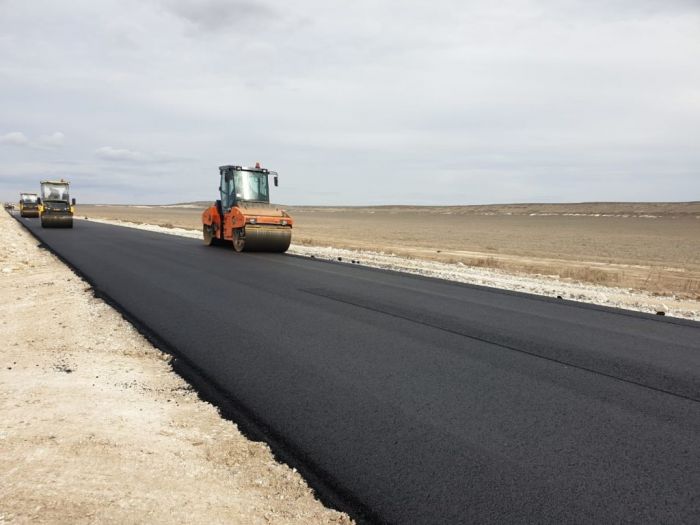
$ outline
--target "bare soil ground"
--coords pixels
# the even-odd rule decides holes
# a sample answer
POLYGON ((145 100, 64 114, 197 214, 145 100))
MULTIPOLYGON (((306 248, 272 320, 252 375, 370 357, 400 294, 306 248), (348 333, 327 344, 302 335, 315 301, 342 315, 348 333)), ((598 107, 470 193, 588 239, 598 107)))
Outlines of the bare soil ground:
MULTIPOLYGON (((406 257, 534 275, 551 275, 570 280, 637 290, 687 299, 700 300, 700 202, 683 203, 625 203, 527 204, 437 207, 390 206, 349 208, 311 207, 288 207, 296 222, 293 242, 298 245, 342 248, 395 254, 406 257)), ((201 230, 200 213, 207 203, 193 203, 179 206, 81 206, 78 213, 84 216, 197 230, 201 230)))
POLYGON ((45 250, 9 215, 0 212, 0 523, 229 523, 252 524, 275 523, 350 523, 348 516, 323 507, 297 472, 275 461, 267 445, 247 440, 233 423, 223 420, 212 406, 200 400, 170 366, 168 357, 151 346, 115 310, 93 296, 87 284, 45 250))

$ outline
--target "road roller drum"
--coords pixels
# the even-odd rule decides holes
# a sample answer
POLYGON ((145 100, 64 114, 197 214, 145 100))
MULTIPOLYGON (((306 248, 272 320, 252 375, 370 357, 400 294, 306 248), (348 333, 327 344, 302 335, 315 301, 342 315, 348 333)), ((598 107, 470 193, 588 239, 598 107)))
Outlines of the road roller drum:
POLYGON ((73 228, 73 214, 50 214, 44 213, 41 217, 41 223, 42 227, 47 228, 73 228))
POLYGON ((236 251, 269 252, 285 252, 289 248, 291 241, 291 227, 248 226, 241 232, 234 232, 233 246, 236 251))

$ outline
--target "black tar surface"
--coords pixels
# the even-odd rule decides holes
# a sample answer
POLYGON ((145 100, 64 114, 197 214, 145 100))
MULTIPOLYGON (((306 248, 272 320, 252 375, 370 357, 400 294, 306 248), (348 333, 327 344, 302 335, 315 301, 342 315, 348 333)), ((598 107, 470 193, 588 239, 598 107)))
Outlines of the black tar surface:
POLYGON ((700 523, 700 323, 587 305, 342 264, 276 254, 238 254, 227 248, 206 247, 196 240, 77 220, 73 230, 42 230, 35 218, 21 221, 49 247, 80 271, 96 288, 169 345, 240 406, 299 463, 356 507, 356 516, 394 523, 613 522, 700 523))

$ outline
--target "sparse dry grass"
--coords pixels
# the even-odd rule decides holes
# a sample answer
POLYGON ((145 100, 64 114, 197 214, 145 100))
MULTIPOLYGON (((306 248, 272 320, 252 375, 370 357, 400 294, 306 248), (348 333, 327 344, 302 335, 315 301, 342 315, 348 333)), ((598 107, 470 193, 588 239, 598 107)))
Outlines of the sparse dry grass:
MULTIPOLYGON (((700 202, 687 203, 594 203, 572 204, 521 204, 494 206, 430 207, 394 206, 366 208, 289 207, 295 220, 294 243, 309 246, 329 246, 389 253, 403 256, 512 272, 557 276, 575 281, 637 289, 663 295, 674 294, 686 298, 700 298, 700 202)), ((199 230, 201 210, 193 208, 142 208, 115 206, 80 206, 81 213, 90 217, 122 220, 199 230)))
POLYGON ((563 268, 559 273, 560 277, 577 281, 588 282, 596 284, 614 285, 618 285, 622 276, 621 274, 614 271, 609 271, 583 266, 584 267, 568 268, 563 268))
POLYGON ((475 258, 469 259, 468 265, 472 266, 490 268, 503 268, 503 263, 495 258, 493 257, 484 257, 480 258, 475 258))

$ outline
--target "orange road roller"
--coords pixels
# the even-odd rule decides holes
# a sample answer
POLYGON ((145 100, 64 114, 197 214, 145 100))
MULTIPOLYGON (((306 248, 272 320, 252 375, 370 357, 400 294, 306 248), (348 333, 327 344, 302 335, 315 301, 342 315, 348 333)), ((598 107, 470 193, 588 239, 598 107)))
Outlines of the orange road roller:
POLYGON ((274 185, 278 187, 278 174, 261 167, 258 162, 254 167, 248 167, 229 165, 219 167, 220 177, 220 199, 202 213, 203 233, 203 241, 207 245, 232 243, 236 252, 285 252, 290 247, 293 221, 286 211, 270 203, 269 196, 269 177, 272 176, 274 185))

